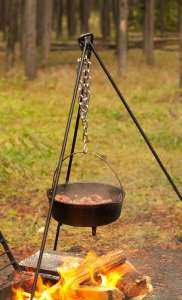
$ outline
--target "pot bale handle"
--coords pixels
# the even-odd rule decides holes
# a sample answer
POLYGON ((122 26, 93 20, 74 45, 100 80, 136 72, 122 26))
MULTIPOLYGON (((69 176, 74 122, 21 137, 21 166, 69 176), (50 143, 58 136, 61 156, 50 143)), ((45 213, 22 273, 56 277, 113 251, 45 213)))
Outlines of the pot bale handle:
POLYGON ((99 158, 110 170, 113 174, 119 184, 120 188, 121 192, 122 191, 124 197, 124 190, 120 179, 118 175, 114 169, 111 165, 106 159, 105 156, 97 152, 85 152, 87 153, 80 151, 76 152, 74 152, 69 155, 67 155, 67 156, 63 158, 63 161, 67 160, 69 158, 80 154, 81 155, 89 155, 99 158))
MULTIPOLYGON (((97 152, 89 152, 77 151, 79 152, 74 152, 69 155, 65 156, 62 161, 64 161, 70 158, 71 157, 78 155, 91 155, 98 158, 103 162, 105 163, 105 164, 110 170, 113 174, 119 184, 120 188, 120 193, 124 199, 125 193, 121 183, 120 179, 118 175, 111 165, 110 164, 105 158, 104 155, 101 154, 97 152)), ((92 235, 95 236, 96 236, 96 233, 97 227, 92 227, 92 235)), ((57 170, 57 167, 56 169, 53 178, 53 182, 54 182, 57 170)))

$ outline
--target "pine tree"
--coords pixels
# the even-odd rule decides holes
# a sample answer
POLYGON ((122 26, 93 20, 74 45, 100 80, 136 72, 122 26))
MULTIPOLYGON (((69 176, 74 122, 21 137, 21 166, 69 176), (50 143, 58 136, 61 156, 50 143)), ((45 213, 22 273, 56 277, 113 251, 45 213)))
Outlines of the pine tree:
POLYGON ((154 40, 153 42, 154 36, 154 4, 155 0, 145 0, 145 7, 144 26, 144 52, 146 59, 147 64, 152 65, 154 62, 154 40))
POLYGON ((127 67, 127 43, 128 23, 128 0, 118 0, 118 24, 117 43, 117 49, 118 67, 118 71, 120 74, 126 71, 127 67))
POLYGON ((24 17, 25 23, 25 47, 24 51, 25 57, 25 73, 29 80, 30 79, 34 79, 36 75, 36 0, 25 0, 24 6, 24 10, 25 18, 24 17))

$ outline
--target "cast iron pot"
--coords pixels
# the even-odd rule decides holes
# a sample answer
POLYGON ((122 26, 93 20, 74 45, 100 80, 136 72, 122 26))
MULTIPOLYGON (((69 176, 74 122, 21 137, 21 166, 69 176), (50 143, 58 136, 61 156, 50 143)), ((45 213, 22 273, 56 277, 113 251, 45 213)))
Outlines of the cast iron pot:
MULTIPOLYGON (((95 227, 108 224, 114 221, 119 217, 121 212, 122 204, 124 197, 124 191, 120 188, 116 187, 112 185, 100 183, 71 183, 67 184, 59 184, 57 190, 57 194, 64 194, 70 197, 74 197, 75 193, 78 197, 88 197, 94 194, 100 195, 103 199, 110 199, 113 201, 108 203, 92 204, 84 204, 66 203, 58 201, 54 199, 52 212, 52 216, 57 222, 65 224, 74 226, 89 227, 95 227)), ((48 190, 48 197, 51 201, 51 190, 48 190)))
MULTIPOLYGON (((123 200, 125 195, 119 178, 116 172, 106 160, 104 156, 98 153, 90 152, 86 154, 82 152, 75 152, 63 159, 65 160, 71 156, 80 155, 91 155, 100 159, 110 170, 114 175, 119 184, 119 188, 113 185, 103 183, 93 182, 81 182, 62 184, 58 184, 56 194, 63 194, 73 198, 77 195, 77 198, 90 197, 94 194, 98 195, 103 199, 110 199, 113 201, 109 202, 92 204, 81 204, 69 203, 58 201, 54 199, 52 211, 52 216, 56 221, 60 223, 74 226, 89 227, 95 227, 108 224, 114 221, 119 218, 121 212, 123 200)), ((52 198, 52 191, 50 188, 47 193, 50 202, 52 198)))

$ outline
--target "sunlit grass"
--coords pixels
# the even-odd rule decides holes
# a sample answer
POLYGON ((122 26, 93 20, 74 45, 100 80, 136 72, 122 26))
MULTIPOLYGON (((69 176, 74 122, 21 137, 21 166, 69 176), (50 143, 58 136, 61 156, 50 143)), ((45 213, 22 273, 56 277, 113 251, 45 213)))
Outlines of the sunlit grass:
MULTIPOLYGON (((36 231, 44 225, 48 204, 45 191, 51 186, 53 173, 56 166, 63 137, 75 80, 76 63, 79 52, 59 53, 50 54, 50 65, 46 71, 39 71, 37 80, 30 82, 24 78, 22 66, 19 62, 13 69, 4 74, 3 66, 0 72, 0 178, 1 182, 0 191, 2 208, 0 213, 1 221, 1 229, 7 236, 14 246, 20 247, 24 240, 27 247, 37 247, 40 243, 41 234, 36 231)), ((122 217, 115 225, 106 226, 98 230, 95 247, 103 244, 106 248, 118 242, 112 239, 113 231, 119 232, 120 241, 123 247, 134 246, 136 242, 142 246, 145 241, 151 241, 168 243, 177 233, 181 232, 180 225, 181 210, 177 198, 153 158, 125 110, 95 60, 92 59, 92 81, 89 120, 89 150, 103 153, 111 163, 120 177, 126 192, 126 199, 124 205, 122 217), (139 221, 140 215, 151 217, 151 221, 146 219, 139 221), (166 217, 160 223, 160 217, 161 212, 165 211, 166 217), (153 213, 159 220, 155 225, 153 213), (166 229, 166 222, 171 225, 171 229, 166 229)), ((101 55, 125 97, 179 187, 182 191, 182 159, 181 155, 182 145, 182 95, 178 87, 178 56, 176 52, 155 51, 156 63, 152 68, 146 66, 142 52, 138 50, 131 50, 129 54, 128 72, 122 77, 118 78, 114 52, 102 52, 101 55)), ((87 163, 85 159, 75 159, 72 175, 72 180, 105 180, 117 184, 113 175, 97 161, 88 157, 87 163)), ((66 240, 62 248, 69 249, 74 243, 73 235, 85 246, 88 242, 89 229, 68 228, 65 226, 61 236, 66 240)), ((83 146, 81 141, 82 129, 80 128, 76 150, 81 150, 83 146)), ((52 223, 48 244, 53 243, 53 234, 55 230, 55 222, 52 223)), ((71 129, 73 133, 74 122, 71 129)))

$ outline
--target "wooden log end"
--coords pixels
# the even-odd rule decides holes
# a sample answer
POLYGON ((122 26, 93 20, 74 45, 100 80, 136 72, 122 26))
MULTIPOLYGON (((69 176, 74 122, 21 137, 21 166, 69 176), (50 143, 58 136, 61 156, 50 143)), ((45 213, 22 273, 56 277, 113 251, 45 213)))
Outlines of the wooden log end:
POLYGON ((124 294, 119 289, 115 288, 98 287, 88 286, 82 286, 75 289, 74 288, 75 299, 90 300, 124 300, 125 298, 124 294))
POLYGON ((116 287, 120 289, 127 298, 132 299, 139 300, 137 299, 142 299, 148 294, 152 292, 152 286, 150 277, 146 276, 143 276, 134 270, 127 273, 122 277, 121 277, 116 286, 116 287))

